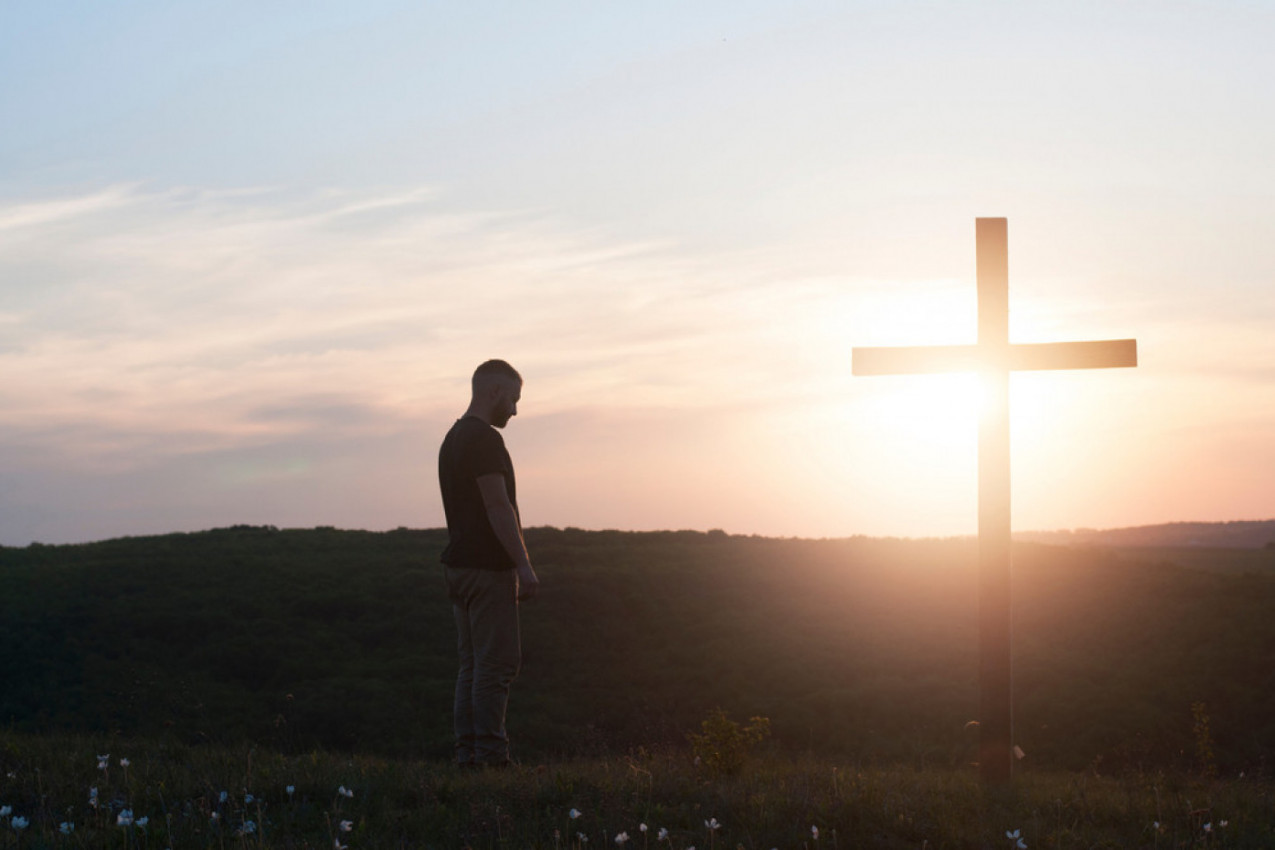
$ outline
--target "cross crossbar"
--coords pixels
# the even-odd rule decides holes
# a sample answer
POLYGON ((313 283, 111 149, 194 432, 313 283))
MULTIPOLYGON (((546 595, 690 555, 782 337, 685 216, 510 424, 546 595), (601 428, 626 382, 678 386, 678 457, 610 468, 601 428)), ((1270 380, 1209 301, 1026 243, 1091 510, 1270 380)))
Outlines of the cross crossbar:
POLYGON ((1137 366, 1136 339, 1022 344, 1011 344, 1008 348, 1008 356, 1003 358, 990 357, 982 347, 975 345, 853 348, 852 356, 852 375, 859 376, 975 372, 989 369, 1019 371, 1129 367, 1137 366))

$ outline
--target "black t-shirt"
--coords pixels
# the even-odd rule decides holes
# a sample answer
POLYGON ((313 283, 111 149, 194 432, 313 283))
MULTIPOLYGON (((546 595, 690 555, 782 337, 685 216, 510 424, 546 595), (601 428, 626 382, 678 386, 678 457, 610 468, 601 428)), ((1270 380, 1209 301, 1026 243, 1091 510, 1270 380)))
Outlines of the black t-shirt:
POLYGON ((439 451, 439 481, 450 540, 441 557, 442 562, 451 567, 499 570, 512 569, 515 565, 491 528, 477 480, 481 476, 496 473, 503 474, 510 502, 517 513, 516 486, 512 463, 501 436, 496 429, 476 417, 466 416, 455 423, 446 436, 439 451))

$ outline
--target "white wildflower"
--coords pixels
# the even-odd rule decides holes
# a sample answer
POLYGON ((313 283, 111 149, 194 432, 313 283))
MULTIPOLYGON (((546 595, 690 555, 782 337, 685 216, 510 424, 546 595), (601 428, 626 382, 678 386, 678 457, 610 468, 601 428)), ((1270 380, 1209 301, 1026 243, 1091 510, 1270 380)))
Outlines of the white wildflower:
POLYGON ((588 842, 588 836, 581 832, 578 832, 577 835, 579 842, 583 844, 588 842))
POLYGON ((649 830, 645 823, 640 823, 638 828, 640 832, 645 833, 649 830))
POLYGON ((348 850, 348 845, 344 845, 340 843, 339 839, 334 839, 333 844, 334 850, 348 850))
POLYGON ((129 767, 131 763, 128 758, 121 758, 119 761, 120 766, 125 768, 129 767))
POLYGON ((343 832, 348 832, 352 831, 353 826, 353 822, 349 820, 342 820, 339 825, 340 830, 343 832))
POLYGON ((817 841, 819 837, 819 831, 817 825, 811 825, 811 831, 813 840, 817 841))
POLYGON ((255 822, 251 820, 245 820, 242 830, 244 834, 254 834, 257 828, 255 822))
POLYGON ((622 847, 630 840, 627 831, 622 831, 616 835, 614 840, 616 844, 622 847))
POLYGON ((75 829, 74 823, 70 822, 63 822, 59 824, 59 832, 63 835, 71 835, 75 829))
POLYGON ((133 825, 133 813, 131 809, 123 809, 117 817, 117 826, 125 826, 125 827, 133 825))
POLYGON ((145 816, 135 819, 135 825, 139 827, 144 827, 149 823, 149 818, 145 816))
POLYGON ((718 829, 722 827, 715 817, 705 821, 704 822, 705 827, 712 831, 716 831, 718 829))
POLYGON ((574 819, 572 820, 579 818, 582 814, 582 812, 575 808, 572 808, 568 813, 569 818, 574 819))
POLYGON ((29 820, 20 816, 14 816, 10 823, 11 827, 16 831, 20 831, 26 828, 29 824, 29 820))
POLYGON ((657 841, 665 841, 669 840, 669 831, 665 828, 661 827, 658 831, 657 836, 657 841))
POLYGON ((338 792, 339 795, 348 798, 353 798, 354 794, 353 790, 347 789, 343 785, 339 787, 338 792))
POLYGON ((222 790, 219 795, 219 802, 223 804, 228 801, 228 792, 222 790))
POLYGON ((12 812, 12 806, 0 806, 0 817, 5 817, 9 816, 12 812))
POLYGON ((1212 826, 1211 822, 1203 824, 1203 831, 1206 833, 1212 833, 1212 826))
POLYGON ((245 793, 245 805, 250 805, 255 801, 255 797, 250 793, 245 793))
POLYGON ((291 796, 295 793, 295 785, 288 785, 285 790, 288 795, 291 796))

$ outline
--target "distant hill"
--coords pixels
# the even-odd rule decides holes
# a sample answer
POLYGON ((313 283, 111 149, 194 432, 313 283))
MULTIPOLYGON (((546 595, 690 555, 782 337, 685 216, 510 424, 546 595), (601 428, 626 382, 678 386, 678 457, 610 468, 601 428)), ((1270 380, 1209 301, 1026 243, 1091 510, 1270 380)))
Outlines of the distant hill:
POLYGON ((1016 532, 1015 539, 1057 545, 1076 545, 1126 547, 1188 547, 1254 549, 1275 548, 1275 519, 1270 520, 1217 522, 1182 522, 1105 530, 1083 529, 1037 532, 1016 532))

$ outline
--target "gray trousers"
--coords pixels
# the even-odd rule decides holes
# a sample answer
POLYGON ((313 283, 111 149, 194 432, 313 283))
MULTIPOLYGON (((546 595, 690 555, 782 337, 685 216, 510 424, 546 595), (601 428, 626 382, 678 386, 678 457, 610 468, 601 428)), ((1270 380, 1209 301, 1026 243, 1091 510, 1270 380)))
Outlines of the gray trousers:
POLYGON ((506 709, 510 685, 519 672, 521 660, 518 610, 515 572, 445 567, 445 576, 457 628, 459 664, 454 703, 455 747, 457 763, 503 764, 509 760, 509 744, 505 726, 506 709))

